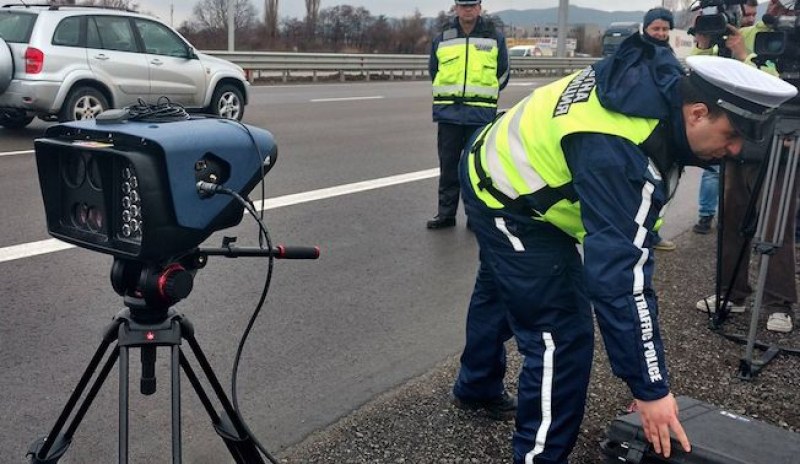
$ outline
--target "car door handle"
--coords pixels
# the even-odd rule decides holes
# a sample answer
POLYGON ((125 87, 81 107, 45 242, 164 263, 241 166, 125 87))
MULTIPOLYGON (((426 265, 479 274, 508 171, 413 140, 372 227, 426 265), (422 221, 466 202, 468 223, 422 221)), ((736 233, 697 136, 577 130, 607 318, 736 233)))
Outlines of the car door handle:
POLYGON ((161 60, 157 59, 153 59, 152 61, 151 59, 151 64, 159 66, 163 64, 163 62, 161 60))
POLYGON ((103 54, 99 54, 94 56, 95 59, 103 61, 108 60, 109 58, 107 55, 103 54))

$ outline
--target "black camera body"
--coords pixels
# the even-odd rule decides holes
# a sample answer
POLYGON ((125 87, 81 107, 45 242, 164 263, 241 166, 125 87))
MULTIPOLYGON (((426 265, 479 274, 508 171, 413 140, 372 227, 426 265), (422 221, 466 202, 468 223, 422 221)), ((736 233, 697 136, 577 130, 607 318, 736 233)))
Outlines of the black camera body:
POLYGON ((698 16, 694 25, 689 32, 692 34, 703 34, 718 39, 727 33, 727 26, 730 25, 738 28, 741 23, 743 15, 743 6, 747 0, 701 0, 699 6, 694 9, 694 11, 700 11, 700 15, 698 16))
MULTIPOLYGON (((766 25, 771 26, 772 31, 756 33, 754 52, 757 56, 756 63, 762 64, 769 60, 774 63, 781 77, 796 86, 800 86, 800 17, 795 14, 795 16, 784 16, 774 17, 766 14, 763 19, 766 25)), ((798 13, 796 4, 794 12, 798 13)))

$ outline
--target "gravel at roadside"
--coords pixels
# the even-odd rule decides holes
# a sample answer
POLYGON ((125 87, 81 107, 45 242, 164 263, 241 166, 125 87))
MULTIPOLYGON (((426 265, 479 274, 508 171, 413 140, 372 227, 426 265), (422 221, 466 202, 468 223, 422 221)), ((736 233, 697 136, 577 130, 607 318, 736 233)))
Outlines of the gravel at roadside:
MULTIPOLYGON (((667 352, 673 392, 677 395, 686 395, 800 433, 800 357, 781 353, 752 381, 740 381, 735 374, 745 347, 709 330, 707 316, 695 308, 695 302, 713 292, 714 284, 716 239, 714 234, 702 236, 687 232, 675 239, 677 251, 657 253, 656 287, 659 297, 661 326, 667 352)), ((457 409, 449 403, 448 397, 458 366, 458 355, 453 355, 430 372, 378 397, 337 422, 278 454, 280 461, 287 464, 302 463, 510 463, 513 422, 497 422, 457 409)), ((596 332, 595 359, 587 404, 587 409, 577 444, 571 458, 572 464, 599 463, 604 461, 598 447, 608 423, 629 405, 631 396, 624 384, 612 375, 600 338, 596 332)), ((759 329, 758 339, 800 350, 800 327, 791 334, 778 336, 759 329)), ((725 332, 746 334, 750 318, 750 312, 733 316, 724 327, 725 332)), ((511 341, 507 387, 514 393, 520 360, 511 341)), ((754 257, 750 273, 758 272, 754 257)), ((765 313, 759 327, 767 325, 765 313)))

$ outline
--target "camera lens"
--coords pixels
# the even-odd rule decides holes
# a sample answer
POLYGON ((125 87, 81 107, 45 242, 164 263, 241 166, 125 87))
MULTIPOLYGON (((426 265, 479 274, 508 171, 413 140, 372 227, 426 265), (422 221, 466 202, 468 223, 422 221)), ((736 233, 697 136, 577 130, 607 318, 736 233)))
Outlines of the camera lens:
POLYGON ((104 223, 104 218, 103 214, 101 210, 95 207, 89 207, 88 214, 87 223, 90 229, 94 231, 99 231, 103 229, 104 223))
POLYGON ((95 156, 90 156, 88 163, 88 177, 90 185, 96 190, 101 191, 102 189, 102 185, 100 168, 95 156))
POLYGON ((87 226, 89 206, 85 203, 77 203, 73 205, 72 211, 72 215, 73 223, 77 226, 81 228, 85 228, 87 226))
POLYGON ((83 156, 79 153, 72 152, 61 156, 61 165, 62 177, 67 185, 72 188, 77 188, 82 185, 86 177, 86 165, 83 156))

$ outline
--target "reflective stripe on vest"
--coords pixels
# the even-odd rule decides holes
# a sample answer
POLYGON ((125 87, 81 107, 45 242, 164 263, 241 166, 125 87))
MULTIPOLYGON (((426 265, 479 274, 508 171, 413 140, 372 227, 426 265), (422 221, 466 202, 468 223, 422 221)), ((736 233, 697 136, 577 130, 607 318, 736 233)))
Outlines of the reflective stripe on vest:
POLYGON ((439 65, 433 84, 433 92, 434 104, 440 105, 455 104, 463 104, 471 106, 496 108, 499 94, 499 81, 497 77, 497 62, 499 53, 497 40, 493 38, 466 38, 462 37, 441 41, 437 47, 436 54, 439 65))
MULTIPOLYGON (((490 208, 499 209, 507 206, 508 200, 493 195, 486 187, 487 182, 508 199, 513 200, 516 208, 522 203, 527 204, 532 215, 551 223, 579 240, 585 236, 576 195, 570 195, 572 179, 561 144, 562 139, 571 134, 583 132, 615 135, 626 139, 637 145, 645 141, 657 126, 658 120, 631 117, 605 109, 597 99, 593 69, 589 67, 579 72, 536 90, 484 130, 478 140, 478 160, 468 159, 470 180, 477 196, 490 208), (487 178, 482 182, 475 161, 480 163, 487 178), (554 191, 562 196, 554 196, 554 191)), ((468 156, 475 157, 474 149, 468 156)))

